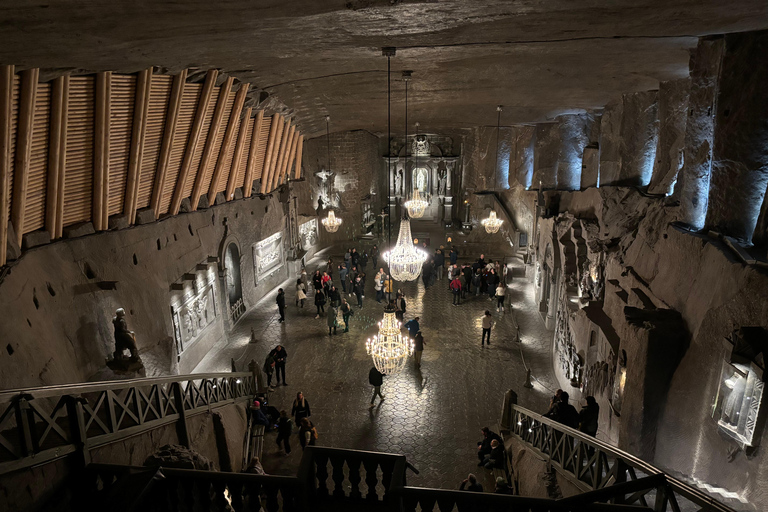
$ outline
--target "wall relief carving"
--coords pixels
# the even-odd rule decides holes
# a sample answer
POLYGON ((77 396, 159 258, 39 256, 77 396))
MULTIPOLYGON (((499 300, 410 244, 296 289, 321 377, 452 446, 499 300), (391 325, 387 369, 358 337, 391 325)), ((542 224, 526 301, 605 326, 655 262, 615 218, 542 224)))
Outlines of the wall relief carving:
POLYGON ((277 233, 253 245, 254 277, 256 283, 267 278, 283 267, 284 261, 282 239, 282 233, 277 233))

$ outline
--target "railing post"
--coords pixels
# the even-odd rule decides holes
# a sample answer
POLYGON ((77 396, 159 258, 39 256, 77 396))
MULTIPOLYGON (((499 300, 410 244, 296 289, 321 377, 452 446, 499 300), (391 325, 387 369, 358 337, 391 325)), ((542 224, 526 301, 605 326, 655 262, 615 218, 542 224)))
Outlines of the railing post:
POLYGON ((91 462, 90 451, 88 445, 87 432, 83 409, 83 402, 86 402, 86 399, 78 396, 67 395, 67 404, 70 427, 70 433, 72 436, 72 441, 79 449, 82 467, 86 466, 91 462))
POLYGON ((188 429, 186 418, 185 402, 184 399, 181 381, 173 382, 173 387, 174 399, 176 403, 179 416, 176 426, 177 426, 177 434, 179 441, 179 443, 187 448, 190 448, 188 429))
POLYGON ((501 417, 500 425, 502 429, 509 430, 513 419, 512 416, 513 406, 517 404, 517 395, 511 388, 505 393, 504 398, 503 407, 501 417))
POLYGON ((28 400, 33 398, 31 395, 22 394, 24 395, 18 395, 14 401, 17 428, 20 429, 19 436, 20 446, 22 455, 26 457, 34 454, 35 452, 32 433, 30 429, 29 414, 29 407, 28 400))

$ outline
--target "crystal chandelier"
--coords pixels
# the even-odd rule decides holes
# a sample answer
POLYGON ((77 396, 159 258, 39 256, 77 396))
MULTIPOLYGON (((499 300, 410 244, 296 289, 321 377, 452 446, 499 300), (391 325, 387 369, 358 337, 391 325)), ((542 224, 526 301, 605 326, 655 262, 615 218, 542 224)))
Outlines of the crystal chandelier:
POLYGON ((391 276, 398 281, 412 281, 418 278, 421 272, 422 266, 427 257, 427 254, 413 245, 409 220, 405 218, 401 221, 399 234, 396 246, 389 251, 383 254, 383 258, 388 264, 391 276))
POLYGON ((329 210, 326 218, 322 219, 322 223, 325 228, 329 233, 333 233, 337 231, 342 223, 342 219, 336 217, 333 210, 329 210))
POLYGON ((488 218, 482 220, 481 223, 485 228, 487 233, 494 234, 498 232, 503 222, 503 220, 497 218, 496 212, 492 210, 490 213, 488 218))
POLYGON ((420 218, 424 215, 426 208, 430 205, 427 201, 421 198, 418 188, 414 188, 412 198, 404 203, 410 217, 415 218, 420 218))
POLYGON ((396 318, 395 309, 389 307, 385 309, 383 320, 378 323, 379 329, 377 334, 367 340, 366 345, 366 353, 372 357, 376 369, 383 374, 392 375, 400 372, 404 367, 408 357, 414 353, 414 341, 401 333, 401 324, 396 318))

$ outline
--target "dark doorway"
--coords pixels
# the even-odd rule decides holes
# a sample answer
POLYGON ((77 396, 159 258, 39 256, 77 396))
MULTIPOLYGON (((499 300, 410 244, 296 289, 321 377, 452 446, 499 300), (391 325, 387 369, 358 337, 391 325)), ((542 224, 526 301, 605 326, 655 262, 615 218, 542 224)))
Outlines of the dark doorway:
POLYGON ((225 259, 227 290, 230 305, 230 309, 238 307, 242 304, 242 294, 240 264, 240 256, 238 248, 235 243, 230 243, 226 250, 225 259))

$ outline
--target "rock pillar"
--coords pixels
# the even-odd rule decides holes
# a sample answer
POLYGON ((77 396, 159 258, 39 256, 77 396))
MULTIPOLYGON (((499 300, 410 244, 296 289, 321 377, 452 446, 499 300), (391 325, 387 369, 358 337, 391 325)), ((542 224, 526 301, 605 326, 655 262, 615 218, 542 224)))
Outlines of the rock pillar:
POLYGON ((659 123, 659 134, 653 171, 648 192, 652 194, 665 195, 671 194, 683 162, 685 134, 690 86, 689 78, 660 82, 658 111, 659 123))
POLYGON ((538 190, 540 182, 542 190, 551 190, 557 188, 557 170, 559 155, 560 135, 558 123, 545 123, 536 125, 536 136, 534 160, 534 178, 532 187, 538 190))

